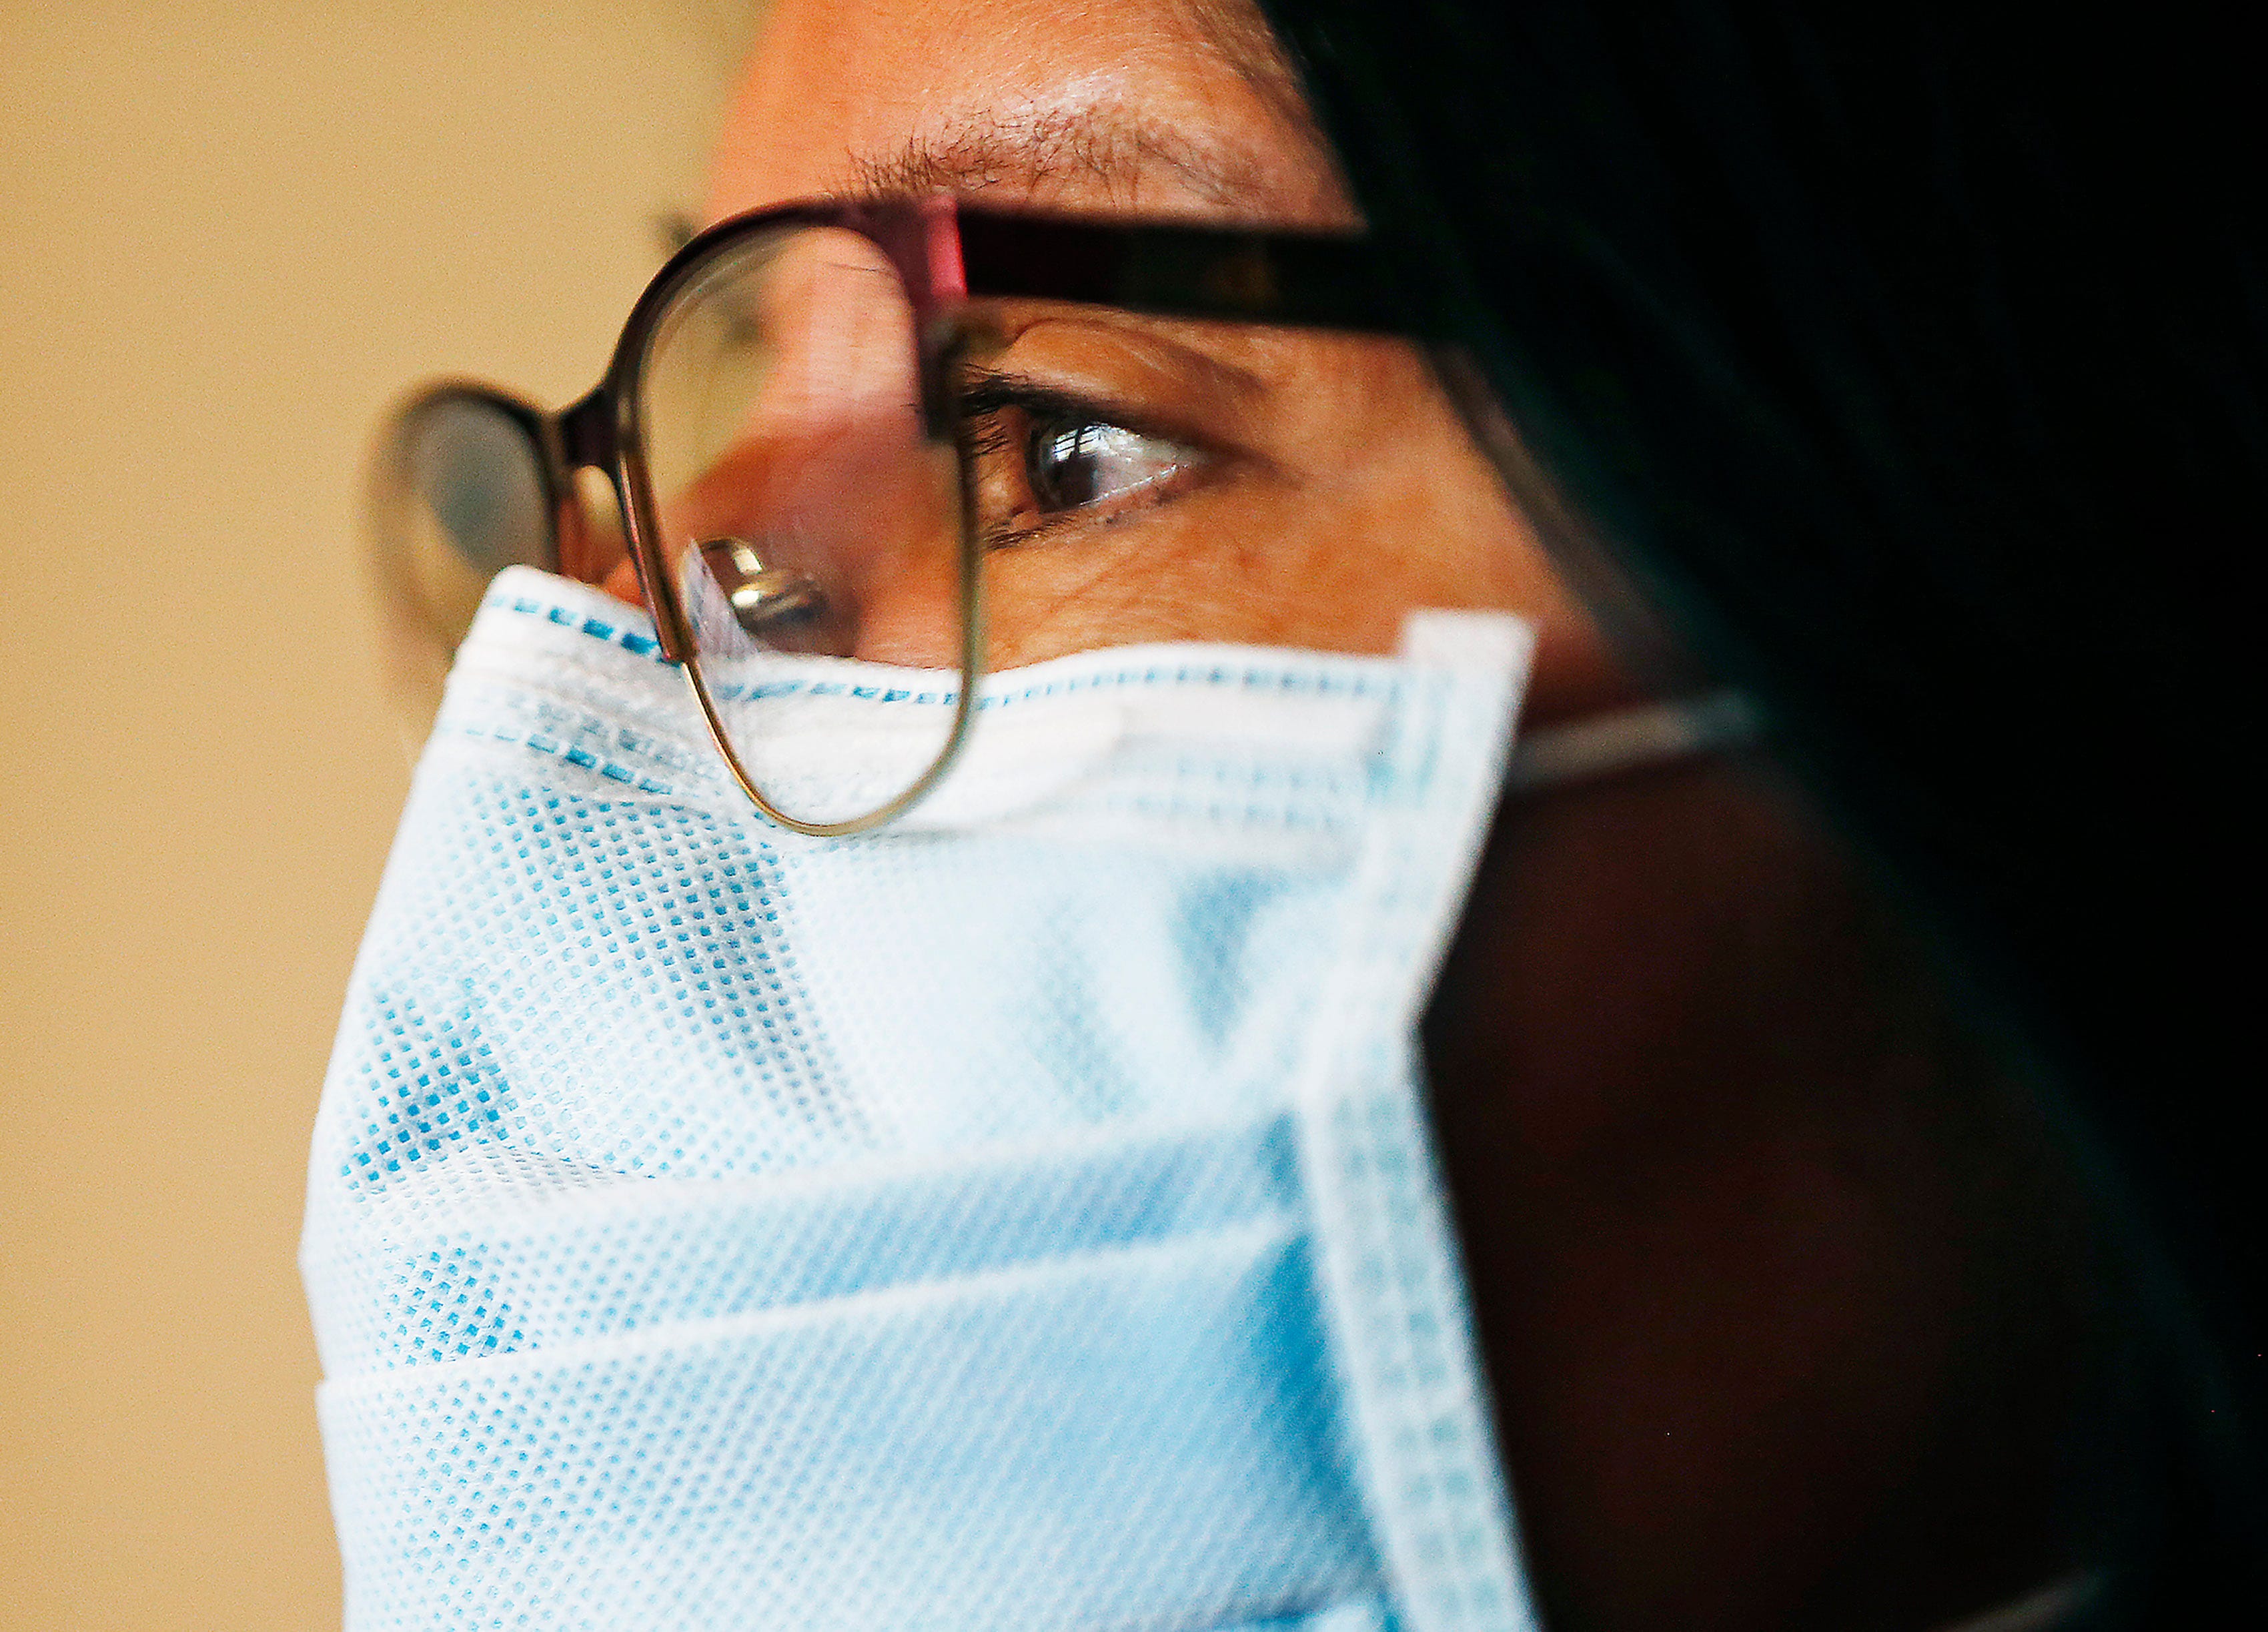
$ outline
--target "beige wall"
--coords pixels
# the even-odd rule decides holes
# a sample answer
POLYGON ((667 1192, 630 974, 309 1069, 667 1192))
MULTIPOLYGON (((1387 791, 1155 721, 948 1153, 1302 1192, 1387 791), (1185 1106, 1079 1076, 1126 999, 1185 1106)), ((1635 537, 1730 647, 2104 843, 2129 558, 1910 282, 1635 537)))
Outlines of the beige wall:
POLYGON ((354 546, 356 469, 374 413, 405 382, 442 369, 512 380, 554 402, 589 384, 654 255, 653 217, 697 196, 697 161, 737 19, 719 0, 609 4, 20 4, 0 2, 0 1628, 294 1629, 337 1624, 338 1584, 310 1398, 317 1370, 293 1261, 309 1128, 342 986, 406 782, 354 546))

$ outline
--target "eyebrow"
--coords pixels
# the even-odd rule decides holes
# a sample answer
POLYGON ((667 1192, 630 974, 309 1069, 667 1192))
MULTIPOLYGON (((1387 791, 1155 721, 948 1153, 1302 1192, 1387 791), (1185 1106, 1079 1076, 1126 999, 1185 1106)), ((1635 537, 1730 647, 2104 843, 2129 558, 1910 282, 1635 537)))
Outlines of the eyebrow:
POLYGON ((1123 112, 1105 108, 1007 118, 989 115, 954 122, 933 134, 909 137, 901 148, 883 153, 850 154, 850 184, 834 190, 836 196, 859 200, 939 192, 971 193, 1000 188, 1033 195, 1068 181, 1099 184, 1112 205, 1137 205, 1145 181, 1162 169, 1216 204, 1254 213, 1280 202, 1256 165, 1213 145, 1202 144, 1123 112))

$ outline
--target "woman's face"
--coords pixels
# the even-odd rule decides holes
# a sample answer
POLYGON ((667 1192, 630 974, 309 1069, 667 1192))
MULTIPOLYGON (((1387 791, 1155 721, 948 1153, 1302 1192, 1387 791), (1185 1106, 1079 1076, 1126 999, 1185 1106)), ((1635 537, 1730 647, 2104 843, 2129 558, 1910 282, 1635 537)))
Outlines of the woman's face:
MULTIPOLYGON (((2051 1551, 2014 1514, 2044 1514, 2047 1458, 2025 1404, 2064 1361, 2062 1316, 2024 1313, 2064 1250, 2052 1208, 2011 1212, 1998 1199, 2044 1170, 2015 1115, 1937 1056, 1961 1037, 1924 962, 1801 808, 1723 761, 1702 760, 1506 804, 1426 1022, 1427 1063, 1508 1456, 1521 1469, 1523 1539, 1572 1618, 1599 1625, 1824 1625, 1817 1606, 1902 1593, 1918 1624, 1950 1616, 1995 1581, 2013 1591, 2051 1551), (1975 1399, 2005 1401, 2013 1428, 1967 1435, 1975 1399)), ((1189 637, 1388 651, 1404 612, 1421 606, 1504 609, 1538 628, 1529 725, 1625 701, 1631 690, 1414 349, 1397 341, 1150 321, 1062 306, 1002 310, 983 363, 1047 389, 995 402, 980 496, 992 514, 1045 521, 1010 531, 985 556, 993 662, 1003 667, 1089 646, 1189 637)), ((953 191, 1004 204, 1285 226, 1351 225, 1353 210, 1287 84, 1226 0, 778 0, 725 124, 708 208, 718 218, 814 195, 953 191)))
MULTIPOLYGON (((972 362, 998 388, 969 409, 986 538, 987 626, 993 667, 1009 667, 1093 646, 1192 638, 1362 652, 1391 651, 1405 612, 1419 608, 1484 608, 1522 613, 1541 632, 1531 720, 1596 707, 1619 688, 1595 636, 1472 444, 1418 348, 1399 340, 1150 319, 1060 304, 1021 303, 986 310, 972 362)), ((779 0, 751 60, 722 134, 708 206, 712 219, 812 196, 950 193, 1087 213, 1312 227, 1352 225, 1352 207, 1285 81, 1239 11, 1210 30, 1186 0, 1107 0, 1072 13, 1040 0, 779 0)), ((924 657, 905 621, 877 616, 858 643, 861 655, 902 661, 924 657)))

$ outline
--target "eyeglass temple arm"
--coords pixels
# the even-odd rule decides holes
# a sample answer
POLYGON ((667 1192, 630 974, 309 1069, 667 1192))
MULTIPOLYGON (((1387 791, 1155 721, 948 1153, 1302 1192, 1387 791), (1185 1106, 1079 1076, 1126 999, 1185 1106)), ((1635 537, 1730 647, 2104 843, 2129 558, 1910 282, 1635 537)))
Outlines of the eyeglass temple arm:
POLYGON ((1112 306, 1163 315, 1344 329, 1424 336, 1437 325, 1394 285, 1377 247, 1359 236, 1341 233, 1262 233, 1216 227, 1148 225, 1129 226, 991 213, 963 204, 957 212, 961 266, 968 297, 1035 298, 1112 306))

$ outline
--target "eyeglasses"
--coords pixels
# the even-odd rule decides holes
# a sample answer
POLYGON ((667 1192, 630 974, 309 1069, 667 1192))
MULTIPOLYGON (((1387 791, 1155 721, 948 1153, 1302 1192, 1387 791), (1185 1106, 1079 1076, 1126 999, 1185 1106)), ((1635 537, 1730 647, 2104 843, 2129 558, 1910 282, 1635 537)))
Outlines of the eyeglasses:
POLYGON ((482 386, 452 381, 419 391, 392 416, 373 472, 373 537, 385 580, 422 617, 460 635, 487 577, 517 562, 600 580, 630 563, 666 660, 681 667, 730 774, 766 818, 806 835, 844 836, 888 823, 937 784, 968 734, 982 674, 1086 647, 1163 638, 1366 646, 1439 587, 1388 539, 1373 571, 1340 558, 1378 496, 1363 494, 1360 466, 1407 424, 1430 376, 1415 346, 1375 336, 1415 333, 1372 247, 1359 236, 1086 220, 985 208, 943 198, 787 207, 734 218, 692 240, 638 299, 599 388, 556 414, 482 386), (852 714, 869 727, 887 705, 855 757, 829 749, 852 714), (578 493, 584 471, 602 475, 618 523, 578 493), (1286 521, 1305 500, 1313 513, 1286 542, 1286 521))

